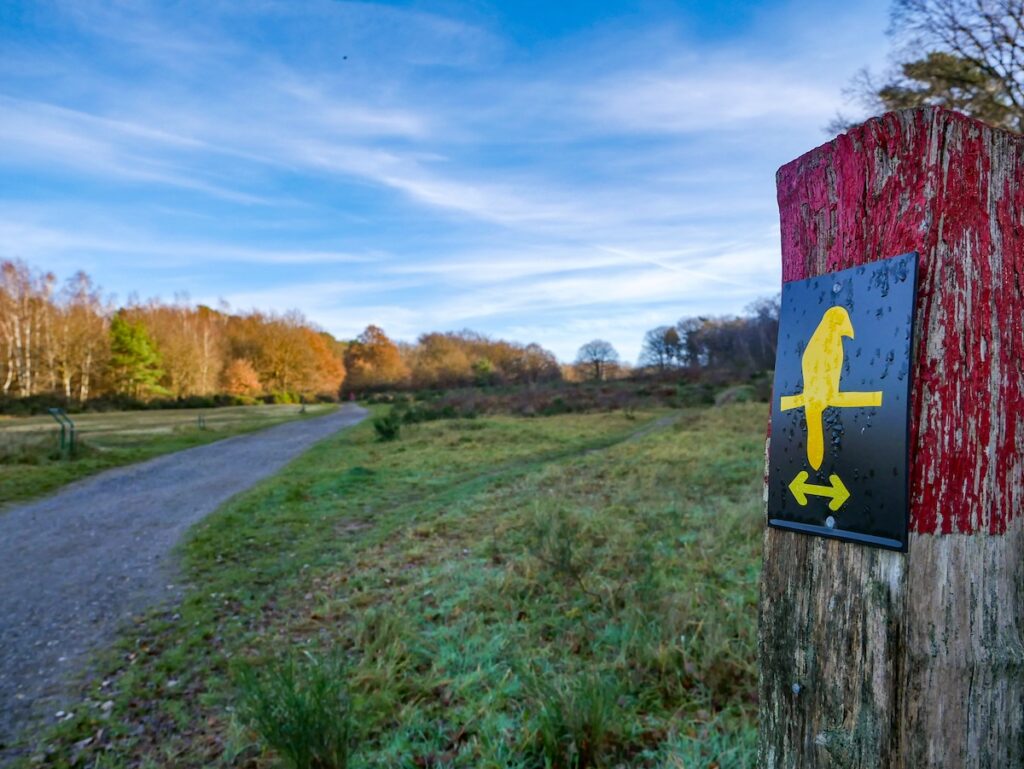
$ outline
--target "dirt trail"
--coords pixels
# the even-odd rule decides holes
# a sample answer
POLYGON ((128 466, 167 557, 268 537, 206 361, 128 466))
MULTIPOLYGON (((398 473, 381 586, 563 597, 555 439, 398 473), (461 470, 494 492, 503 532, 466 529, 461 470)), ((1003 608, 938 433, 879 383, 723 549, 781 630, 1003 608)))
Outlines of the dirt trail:
POLYGON ((187 529, 231 497, 271 475, 316 442, 363 419, 369 413, 353 404, 331 415, 284 424, 114 470, 71 485, 49 498, 0 511, 0 758, 20 728, 29 732, 38 717, 53 718, 54 711, 62 707, 61 695, 70 678, 83 669, 89 653, 109 643, 124 620, 180 593, 178 574, 169 552, 187 529))

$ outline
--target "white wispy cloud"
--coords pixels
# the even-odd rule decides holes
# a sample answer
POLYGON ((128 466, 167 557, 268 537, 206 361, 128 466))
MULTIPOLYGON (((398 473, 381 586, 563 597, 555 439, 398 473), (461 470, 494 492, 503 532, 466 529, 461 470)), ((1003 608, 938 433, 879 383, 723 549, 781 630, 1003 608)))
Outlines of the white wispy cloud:
POLYGON ((594 85, 582 99, 591 116, 603 126, 611 126, 621 130, 666 134, 730 130, 740 127, 748 127, 755 121, 763 128, 765 123, 778 122, 786 124, 809 122, 819 125, 827 121, 842 104, 841 96, 829 85, 803 82, 786 69, 749 63, 724 67, 696 68, 693 61, 681 61, 659 72, 641 72, 612 78, 594 85))
POLYGON ((0 217, 0 258, 23 258, 41 262, 52 256, 70 257, 92 255, 125 257, 129 261, 145 260, 165 266, 222 262, 259 265, 346 265, 379 262, 384 256, 380 254, 297 248, 266 248, 234 245, 220 241, 201 241, 160 236, 123 227, 114 232, 81 228, 71 229, 28 223, 22 220, 11 220, 0 217))
POLYGON ((0 68, 0 164, 50 193, 6 191, 0 199, 0 254, 65 265, 84 257, 100 271, 136 264, 140 277, 177 265, 211 276, 203 292, 278 310, 297 305, 332 331, 350 335, 372 321, 407 339, 432 328, 477 324, 494 334, 533 329, 564 358, 597 332, 613 338, 633 358, 645 325, 673 322, 687 309, 734 311, 778 286, 778 235, 772 176, 776 166, 821 140, 820 128, 840 105, 840 87, 883 36, 866 43, 861 6, 809 11, 794 3, 812 26, 841 16, 845 23, 827 37, 758 17, 745 32, 711 45, 673 24, 643 23, 578 32, 558 44, 523 51, 486 12, 442 14, 368 3, 302 3, 264 0, 185 7, 152 2, 63 4, 49 21, 67 43, 47 49, 11 33, 0 68), (72 194, 94 195, 89 205, 67 203, 72 194))

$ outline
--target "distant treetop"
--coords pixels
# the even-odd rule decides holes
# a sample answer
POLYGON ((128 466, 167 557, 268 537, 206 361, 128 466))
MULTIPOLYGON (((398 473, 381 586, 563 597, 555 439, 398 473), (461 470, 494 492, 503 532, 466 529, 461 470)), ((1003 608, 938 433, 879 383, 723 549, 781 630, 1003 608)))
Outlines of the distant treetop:
MULTIPOLYGON (((895 0, 889 33, 895 44, 892 68, 880 77, 862 69, 847 90, 871 115, 898 109, 938 106, 956 110, 994 126, 1024 133, 1024 0, 895 0)), ((840 115, 828 127, 831 132, 843 131, 861 121, 840 115)))

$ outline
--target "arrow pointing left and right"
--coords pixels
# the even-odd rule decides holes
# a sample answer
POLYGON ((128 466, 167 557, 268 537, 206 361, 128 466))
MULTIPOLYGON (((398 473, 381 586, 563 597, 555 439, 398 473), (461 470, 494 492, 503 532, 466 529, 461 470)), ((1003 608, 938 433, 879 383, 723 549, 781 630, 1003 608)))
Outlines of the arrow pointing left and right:
POLYGON ((837 512, 849 498, 850 493, 837 474, 829 475, 830 486, 817 485, 808 483, 809 475, 807 471, 800 471, 789 485, 790 490, 800 506, 806 506, 808 502, 808 495, 830 498, 829 509, 837 512))

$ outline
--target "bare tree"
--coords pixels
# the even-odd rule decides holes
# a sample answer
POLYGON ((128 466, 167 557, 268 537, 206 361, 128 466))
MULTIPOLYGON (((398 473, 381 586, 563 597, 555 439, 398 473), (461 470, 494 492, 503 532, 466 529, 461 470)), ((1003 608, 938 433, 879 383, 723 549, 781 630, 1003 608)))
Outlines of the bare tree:
POLYGON ((535 343, 531 343, 521 348, 516 364, 516 370, 520 380, 532 386, 539 382, 554 380, 560 378, 560 372, 558 362, 554 354, 535 343))
POLYGON ((640 357, 640 365, 654 367, 663 372, 680 364, 683 356, 682 340, 678 330, 671 326, 661 326, 648 331, 645 335, 640 357))
POLYGON ((605 340, 595 339, 580 347, 576 359, 576 364, 582 369, 589 372, 590 378, 600 381, 606 379, 610 368, 619 362, 619 355, 613 346, 605 340))
POLYGON ((779 296, 757 300, 747 307, 745 316, 736 316, 683 318, 675 327, 679 336, 679 352, 683 364, 693 369, 699 368, 718 371, 733 376, 744 376, 771 369, 774 365, 778 328, 779 296))
MULTIPOLYGON (((996 126, 1019 132, 1024 131, 1024 0, 895 0, 890 33, 896 43, 895 68, 879 81, 864 69, 847 90, 872 112, 927 106, 940 106, 960 111, 996 126)), ((829 130, 845 130, 853 122, 839 115, 829 130)))

